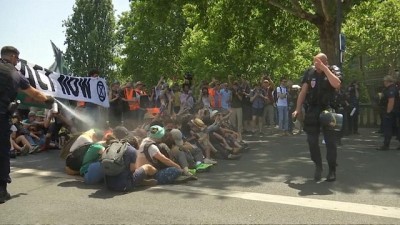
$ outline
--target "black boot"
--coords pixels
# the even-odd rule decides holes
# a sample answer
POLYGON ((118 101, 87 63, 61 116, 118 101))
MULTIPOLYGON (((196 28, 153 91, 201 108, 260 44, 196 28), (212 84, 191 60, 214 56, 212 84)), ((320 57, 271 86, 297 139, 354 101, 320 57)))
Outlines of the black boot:
POLYGON ((5 203, 6 201, 11 199, 11 195, 7 192, 7 190, 6 186, 0 186, 0 204, 5 203))
POLYGON ((331 167, 330 165, 329 169, 328 176, 327 174, 326 181, 328 182, 332 182, 336 180, 336 167, 331 167))
POLYGON ((323 172, 322 166, 317 166, 317 164, 315 168, 314 179, 316 181, 320 181, 322 176, 322 170, 323 172))

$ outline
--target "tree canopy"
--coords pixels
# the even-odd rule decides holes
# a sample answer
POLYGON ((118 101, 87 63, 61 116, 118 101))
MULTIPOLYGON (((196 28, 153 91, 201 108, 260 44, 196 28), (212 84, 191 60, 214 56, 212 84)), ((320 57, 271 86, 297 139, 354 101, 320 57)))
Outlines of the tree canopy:
POLYGON ((72 73, 83 76, 93 69, 98 69, 102 72, 102 76, 107 77, 111 72, 114 58, 115 36, 115 21, 112 0, 76 0, 75 4, 73 8, 73 13, 63 24, 66 28, 66 39, 65 43, 67 46, 65 56, 72 73))

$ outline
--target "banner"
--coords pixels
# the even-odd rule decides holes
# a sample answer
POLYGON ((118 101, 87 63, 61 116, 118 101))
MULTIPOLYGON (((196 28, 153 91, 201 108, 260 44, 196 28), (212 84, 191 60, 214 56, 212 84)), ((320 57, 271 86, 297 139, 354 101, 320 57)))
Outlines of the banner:
POLYGON ((105 79, 96 77, 97 78, 87 77, 77 77, 65 75, 53 72, 36 65, 24 62, 20 62, 18 70, 30 81, 31 86, 46 94, 59 98, 71 100, 89 102, 105 107, 109 108, 108 89, 105 79))

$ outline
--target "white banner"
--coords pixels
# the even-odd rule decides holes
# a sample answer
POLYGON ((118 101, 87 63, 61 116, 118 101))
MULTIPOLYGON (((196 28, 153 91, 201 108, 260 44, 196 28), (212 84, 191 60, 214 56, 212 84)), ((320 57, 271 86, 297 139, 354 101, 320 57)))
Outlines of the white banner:
POLYGON ((59 98, 78 101, 89 102, 109 108, 108 90, 106 82, 104 78, 81 77, 77 77, 59 74, 42 68, 42 67, 28 63, 22 63, 19 65, 21 73, 23 73, 33 87, 49 95, 59 98))

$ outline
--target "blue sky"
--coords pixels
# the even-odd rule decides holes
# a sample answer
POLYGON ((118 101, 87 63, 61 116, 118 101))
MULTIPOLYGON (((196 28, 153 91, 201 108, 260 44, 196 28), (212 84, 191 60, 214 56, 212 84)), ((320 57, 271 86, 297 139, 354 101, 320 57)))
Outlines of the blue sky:
MULTIPOLYGON (((37 64, 46 68, 50 66, 54 61, 54 57, 51 45, 50 40, 63 51, 67 48, 64 44, 65 38, 65 27, 62 27, 62 21, 67 19, 73 13, 72 8, 76 0, 0 0, 0 13, 2 20, 0 24, 0 48, 6 45, 11 45, 19 49, 20 53, 20 57, 31 63, 37 64)), ((116 16, 122 12, 129 10, 129 0, 112 0, 116 11, 116 16)))

